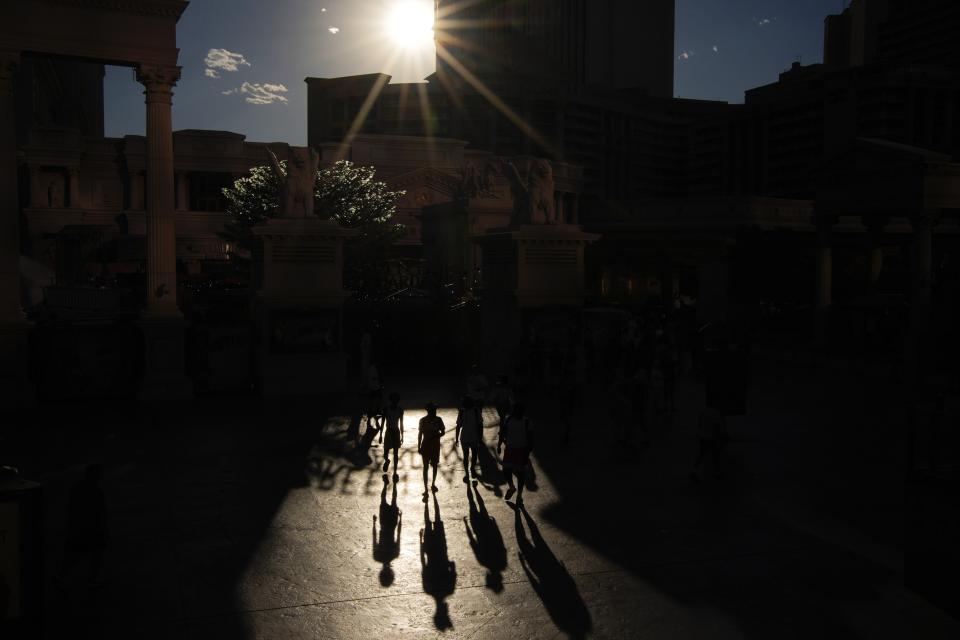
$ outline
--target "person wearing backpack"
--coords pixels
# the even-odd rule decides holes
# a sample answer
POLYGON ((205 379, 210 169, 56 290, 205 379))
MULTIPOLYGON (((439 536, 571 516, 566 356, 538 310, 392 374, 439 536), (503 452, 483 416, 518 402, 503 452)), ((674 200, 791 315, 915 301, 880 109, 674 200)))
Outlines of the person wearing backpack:
POLYGON ((534 434, 532 426, 529 420, 525 415, 525 407, 518 403, 513 408, 511 415, 506 420, 500 431, 498 446, 498 454, 506 443, 506 449, 503 453, 502 464, 507 480, 508 490, 504 499, 508 499, 517 493, 517 504, 522 504, 522 495, 525 484, 526 471, 529 464, 529 457, 534 445, 534 434), (515 475, 517 480, 516 487, 512 479, 515 475))
POLYGON ((470 396, 465 396, 462 400, 456 423, 455 443, 459 442, 461 446, 465 471, 463 482, 469 483, 471 473, 476 481, 479 450, 482 445, 482 435, 483 427, 481 410, 470 396))

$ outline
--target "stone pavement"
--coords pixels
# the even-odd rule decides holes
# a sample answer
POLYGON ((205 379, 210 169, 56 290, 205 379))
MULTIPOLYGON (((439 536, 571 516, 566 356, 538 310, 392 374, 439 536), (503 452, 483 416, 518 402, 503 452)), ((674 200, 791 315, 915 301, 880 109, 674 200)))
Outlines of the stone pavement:
MULTIPOLYGON (((689 472, 696 452, 695 423, 703 388, 691 379, 681 384, 680 411, 673 420, 656 419, 649 448, 639 452, 614 440, 600 380, 593 387, 589 409, 570 446, 564 446, 555 426, 561 417, 547 401, 532 402, 531 415, 538 425, 538 449, 523 512, 501 498, 504 484, 491 455, 485 457, 481 483, 475 489, 462 482, 463 470, 453 439, 457 383, 410 380, 401 390, 407 408, 406 437, 396 481, 383 475, 381 447, 355 449, 346 433, 352 416, 311 401, 265 402, 248 398, 203 399, 174 417, 115 411, 108 420, 75 414, 75 421, 43 432, 42 457, 18 439, 14 463, 48 483, 48 637, 198 638, 953 638, 960 637, 960 625, 902 587, 903 488, 896 398, 885 382, 761 361, 753 364, 749 416, 731 420, 732 442, 724 453, 723 478, 692 483, 689 472), (92 587, 76 574, 54 582, 62 541, 66 490, 84 460, 103 460, 111 537, 101 585, 92 587), (438 492, 424 504, 415 425, 427 400, 437 401, 447 426, 438 492), (399 544, 391 545, 395 515, 399 544)), ((496 417, 487 413, 486 442, 496 442, 496 417)))

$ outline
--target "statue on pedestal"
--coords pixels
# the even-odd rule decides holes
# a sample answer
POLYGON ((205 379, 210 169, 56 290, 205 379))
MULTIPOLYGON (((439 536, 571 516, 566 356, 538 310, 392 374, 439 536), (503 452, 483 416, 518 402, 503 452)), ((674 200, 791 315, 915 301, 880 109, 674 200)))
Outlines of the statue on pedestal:
POLYGON ((551 163, 547 159, 522 158, 518 160, 519 167, 510 161, 502 161, 502 171, 510 182, 514 203, 512 225, 527 225, 558 224, 554 197, 555 185, 551 163))
POLYGON ((271 150, 267 149, 275 175, 279 177, 283 184, 280 200, 281 209, 278 217, 287 218, 308 218, 314 215, 314 190, 319 160, 319 153, 313 148, 291 148, 285 172, 276 156, 271 150))
POLYGON ((493 178, 497 170, 494 163, 488 161, 481 170, 472 162, 468 161, 460 170, 461 185, 459 191, 459 195, 466 199, 495 197, 493 178))

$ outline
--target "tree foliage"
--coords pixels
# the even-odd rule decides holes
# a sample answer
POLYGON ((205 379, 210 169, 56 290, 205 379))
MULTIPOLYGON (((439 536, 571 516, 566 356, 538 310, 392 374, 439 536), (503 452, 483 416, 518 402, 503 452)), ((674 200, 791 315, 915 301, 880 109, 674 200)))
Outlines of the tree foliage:
MULTIPOLYGON (((333 165, 318 171, 314 188, 316 215, 323 217, 329 217, 344 227, 357 230, 358 234, 349 241, 346 248, 345 280, 348 286, 367 295, 376 295, 379 284, 372 280, 373 267, 377 261, 384 258, 384 249, 405 234, 404 226, 391 221, 396 211, 396 202, 405 192, 391 191, 384 182, 376 180, 376 170, 372 167, 358 166, 348 161, 339 161, 333 165)), ((232 222, 227 225, 225 236, 241 246, 249 247, 253 237, 250 229, 270 218, 276 217, 280 211, 281 178, 267 165, 251 169, 250 174, 235 181, 234 185, 223 190, 232 222)), ((286 172, 286 161, 280 161, 281 168, 286 172)))

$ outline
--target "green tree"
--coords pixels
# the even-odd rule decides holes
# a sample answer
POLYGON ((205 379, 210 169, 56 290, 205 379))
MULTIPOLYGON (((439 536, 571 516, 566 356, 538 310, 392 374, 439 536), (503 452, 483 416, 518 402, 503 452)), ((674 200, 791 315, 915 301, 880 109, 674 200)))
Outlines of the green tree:
MULTIPOLYGON (((404 195, 405 191, 390 191, 385 183, 375 179, 376 172, 373 167, 358 166, 348 161, 339 161, 330 167, 318 171, 315 183, 315 212, 318 216, 329 217, 344 227, 357 230, 358 234, 348 241, 345 253, 345 280, 348 287, 365 296, 378 296, 388 284, 380 281, 374 275, 383 271, 375 267, 387 260, 387 247, 405 234, 403 225, 392 222, 397 200, 404 195)), ((243 248, 249 248, 253 241, 252 228, 270 218, 277 217, 280 209, 281 178, 267 165, 252 168, 249 175, 235 181, 234 185, 223 190, 232 220, 226 227, 224 236, 243 248)), ((281 161, 281 168, 286 171, 286 161, 281 161)))

